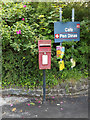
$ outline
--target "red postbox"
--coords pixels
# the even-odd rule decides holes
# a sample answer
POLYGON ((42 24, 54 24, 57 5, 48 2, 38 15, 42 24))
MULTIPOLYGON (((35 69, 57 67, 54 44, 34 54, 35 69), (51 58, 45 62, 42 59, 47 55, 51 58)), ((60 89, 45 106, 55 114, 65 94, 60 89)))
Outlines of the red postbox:
POLYGON ((39 40, 38 42, 39 56, 39 69, 51 69, 51 40, 39 40))

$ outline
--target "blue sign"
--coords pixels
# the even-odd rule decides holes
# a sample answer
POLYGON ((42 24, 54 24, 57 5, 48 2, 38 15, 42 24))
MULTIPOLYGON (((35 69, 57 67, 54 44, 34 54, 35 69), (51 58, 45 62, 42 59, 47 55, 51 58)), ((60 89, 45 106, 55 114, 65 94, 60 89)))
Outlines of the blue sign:
POLYGON ((80 39, 80 22, 64 22, 66 23, 59 22, 55 22, 54 25, 54 35, 55 43, 58 43, 66 41, 79 41, 80 39))

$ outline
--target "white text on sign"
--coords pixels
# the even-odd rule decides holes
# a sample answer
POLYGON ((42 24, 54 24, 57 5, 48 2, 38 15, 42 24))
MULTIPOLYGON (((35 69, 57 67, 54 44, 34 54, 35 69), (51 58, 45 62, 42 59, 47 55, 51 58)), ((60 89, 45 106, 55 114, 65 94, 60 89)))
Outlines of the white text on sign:
POLYGON ((64 39, 65 38, 77 38, 77 34, 74 34, 70 33, 72 34, 68 33, 70 34, 60 34, 60 38, 64 39))
POLYGON ((73 29, 71 28, 65 28, 65 32, 73 32, 73 29))

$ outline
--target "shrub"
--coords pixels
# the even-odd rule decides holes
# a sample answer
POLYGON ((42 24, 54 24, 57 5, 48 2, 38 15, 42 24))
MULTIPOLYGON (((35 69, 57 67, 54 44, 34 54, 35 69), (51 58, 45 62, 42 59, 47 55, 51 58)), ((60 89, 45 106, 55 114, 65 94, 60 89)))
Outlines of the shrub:
MULTIPOLYGON (((63 71, 59 71, 58 61, 56 58, 56 45, 60 45, 58 44, 54 44, 54 23, 55 21, 59 21, 59 6, 60 6, 68 12, 68 16, 73 6, 74 5, 68 4, 68 7, 64 7, 66 6, 63 2, 57 3, 34 3, 28 2, 24 3, 20 2, 12 3, 14 2, 8 3, 3 3, 2 1, 2 34, 1 32, 2 38, 2 51, 3 55, 2 56, 2 70, 3 74, 2 79, 2 85, 5 86, 9 85, 24 86, 22 87, 27 86, 30 88, 38 87, 38 86, 42 85, 42 80, 43 74, 42 70, 39 70, 38 63, 38 40, 42 39, 43 40, 47 39, 47 40, 51 39, 52 43, 52 56, 51 60, 52 62, 51 66, 51 70, 46 70, 46 76, 47 80, 46 82, 48 86, 52 86, 52 87, 56 85, 60 82, 64 80, 70 79, 73 77, 77 79, 83 76, 87 76, 88 74, 87 69, 88 71, 88 52, 89 44, 88 46, 89 40, 89 21, 85 14, 85 19, 82 15, 82 20, 80 17, 81 27, 81 38, 79 42, 65 42, 61 44, 66 47, 65 48, 65 55, 63 59, 64 59, 65 63, 65 68, 63 71), (72 55, 76 62, 76 67, 71 70, 71 66, 70 59, 72 55), (74 45, 74 49, 72 49, 72 45, 74 45), (82 71, 80 73, 80 75, 78 71, 82 71)), ((83 8, 83 12, 82 10, 81 13, 87 11, 85 6, 82 4, 83 8)), ((63 22, 69 21, 71 19, 69 18, 67 19, 63 17, 63 22)), ((79 20, 78 15, 77 18, 78 22, 79 20)), ((80 4, 77 5, 80 6, 80 4)), ((77 8, 76 5, 75 8, 77 8)))

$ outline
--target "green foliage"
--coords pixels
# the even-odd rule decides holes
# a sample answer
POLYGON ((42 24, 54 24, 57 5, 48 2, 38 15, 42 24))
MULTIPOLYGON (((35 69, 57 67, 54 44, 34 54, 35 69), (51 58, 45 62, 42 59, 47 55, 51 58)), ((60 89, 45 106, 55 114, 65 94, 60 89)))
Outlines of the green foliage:
POLYGON ((3 72, 2 81, 2 85, 7 87, 9 85, 13 85, 25 87, 26 86, 29 88, 34 88, 42 85, 43 83, 43 74, 42 70, 39 70, 38 61, 38 40, 42 39, 43 40, 47 40, 51 39, 52 43, 51 64, 51 70, 46 70, 46 86, 48 87, 52 87, 56 85, 60 82, 73 78, 77 80, 81 78, 82 77, 87 77, 88 75, 88 53, 89 45, 88 45, 90 37, 89 36, 89 25, 90 21, 88 19, 88 12, 89 6, 87 6, 87 10, 84 2, 83 4, 79 3, 76 5, 74 4, 68 4, 68 6, 65 4, 61 2, 55 3, 45 2, 47 3, 42 2, 38 3, 32 2, 21 3, 23 2, 14 3, 12 2, 10 3, 2 3, 2 21, 1 25, 2 27, 1 31, 2 39, 2 53, 3 51, 2 60, 2 74, 3 72), (65 42, 61 44, 66 47, 65 48, 65 55, 63 59, 64 59, 65 63, 65 68, 63 71, 59 71, 58 61, 56 57, 56 45, 58 45, 59 44, 54 44, 54 23, 55 21, 59 21, 59 7, 61 6, 63 9, 63 22, 70 21, 71 18, 67 16, 71 16, 71 10, 73 6, 74 5, 75 9, 80 8, 76 12, 77 14, 75 19, 81 22, 81 28, 80 41, 78 42, 65 42), (71 70, 71 64, 70 59, 72 55, 76 62, 76 67, 71 70), (72 50, 72 45, 74 45, 74 47, 72 50), (26 7, 22 6, 26 5, 26 7), (77 16, 81 15, 81 17, 77 16))

